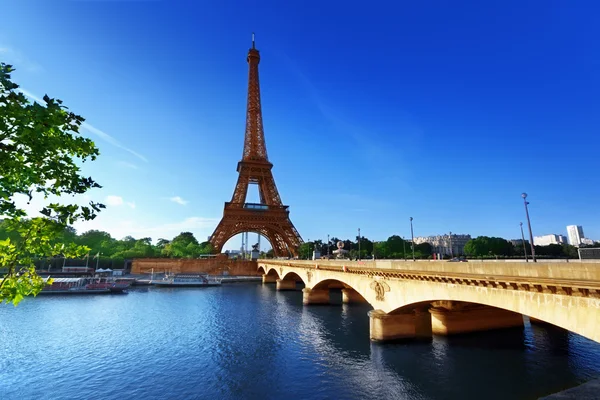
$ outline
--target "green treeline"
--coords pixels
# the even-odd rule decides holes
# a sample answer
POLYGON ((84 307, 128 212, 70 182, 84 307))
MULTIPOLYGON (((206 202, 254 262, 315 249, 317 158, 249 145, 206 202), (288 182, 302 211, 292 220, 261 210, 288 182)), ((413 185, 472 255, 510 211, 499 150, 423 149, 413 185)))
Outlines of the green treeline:
MULTIPOLYGON (((404 239, 397 235, 392 235, 385 241, 372 241, 365 237, 360 237, 360 259, 372 258, 375 251, 375 258, 397 259, 408 258, 412 259, 413 254, 412 249, 412 243, 404 239)), ((359 239, 357 236, 354 241, 348 239, 344 240, 334 237, 329 240, 329 244, 320 240, 313 241, 302 244, 299 249, 299 257, 302 258, 312 257, 312 253, 316 245, 322 256, 333 255, 333 251, 337 249, 337 243, 341 241, 344 244, 343 249, 348 251, 347 256, 352 259, 356 259, 359 255, 359 239)), ((415 258, 427 258, 431 257, 433 251, 432 246, 428 243, 414 245, 415 258)))
MULTIPOLYGON (((92 230, 79 234, 71 227, 66 227, 56 240, 60 243, 81 245, 89 248, 88 258, 66 260, 59 254, 36 261, 37 268, 60 268, 64 263, 68 266, 75 265, 79 266, 87 264, 91 266, 122 268, 125 261, 135 258, 197 258, 202 255, 211 254, 213 250, 209 242, 199 242, 191 232, 183 232, 170 240, 159 238, 154 245, 151 238, 147 237, 136 239, 130 235, 118 240, 105 231, 92 230)), ((455 256, 463 255, 469 258, 522 258, 524 254, 522 245, 514 245, 503 238, 481 236, 467 242, 464 248, 464 254, 455 254, 455 256)), ((412 259, 413 255, 411 240, 405 240, 396 234, 383 241, 372 241, 365 237, 360 237, 360 259, 372 258, 374 253, 377 259, 412 259)), ((352 240, 333 237, 327 242, 320 240, 303 243, 299 249, 299 258, 304 259, 312 257, 312 253, 316 246, 322 256, 333 255, 339 241, 344 243, 343 249, 348 250, 347 257, 355 260, 359 255, 358 237, 352 240)), ((553 244, 546 246, 535 246, 536 256, 542 258, 578 258, 577 248, 567 244, 553 244)), ((428 242, 414 245, 414 255, 416 259, 432 259, 434 250, 428 242)), ((5 221, 0 221, 0 241, 10 236, 6 228, 5 221)), ((273 258, 273 251, 261 252, 261 257, 273 258)), ((529 244, 527 243, 527 254, 531 256, 529 244)), ((16 236, 11 240, 19 240, 16 236)))
MULTIPOLYGON (((152 239, 148 237, 136 239, 128 235, 122 239, 115 239, 107 232, 96 230, 92 230, 79 234, 72 227, 67 227, 57 237, 55 241, 67 245, 72 243, 89 248, 88 258, 65 260, 61 253, 50 257, 42 258, 36 261, 36 267, 41 268, 59 268, 64 264, 68 266, 81 266, 87 263, 91 266, 122 268, 126 259, 163 257, 168 258, 196 258, 204 254, 211 254, 212 248, 208 242, 199 243, 191 232, 183 232, 170 240, 160 238, 156 244, 152 244, 152 239)), ((20 239, 18 235, 8 229, 7 221, 0 221, 0 241, 9 238, 17 243, 20 239)))
MULTIPOLYGON (((524 250, 522 245, 514 245, 509 241, 502 238, 494 237, 480 236, 465 243, 464 254, 454 254, 454 256, 465 256, 469 258, 524 258, 524 250)), ((365 237, 360 237, 360 259, 372 258, 375 250, 375 257, 379 259, 412 259, 412 245, 409 240, 405 240, 399 236, 393 235, 386 240, 373 242, 365 237)), ((545 246, 535 246, 536 257, 543 258, 578 258, 577 248, 568 244, 552 244, 545 246)), ((317 247, 323 257, 337 249, 336 243, 341 240, 333 237, 328 244, 320 240, 305 243, 300 246, 299 254, 300 258, 312 257, 312 251, 317 247)), ((432 259, 434 250, 429 243, 415 244, 415 259, 432 259)), ((342 240, 345 250, 349 250, 348 256, 353 260, 359 256, 358 236, 354 241, 348 240, 342 240)), ((531 250, 528 242, 526 242, 528 256, 531 257, 531 250)))
MULTIPOLYGON (((510 242, 504 239, 496 237, 479 236, 479 237, 472 239, 466 243, 464 249, 465 255, 472 257, 483 258, 499 257, 503 258, 514 257, 523 257, 525 253, 522 244, 514 245, 510 242)), ((578 252, 576 247, 568 244, 552 244, 545 246, 534 246, 536 257, 545 258, 578 258, 578 252)), ((527 256, 531 256, 531 250, 529 242, 525 242, 527 256)))

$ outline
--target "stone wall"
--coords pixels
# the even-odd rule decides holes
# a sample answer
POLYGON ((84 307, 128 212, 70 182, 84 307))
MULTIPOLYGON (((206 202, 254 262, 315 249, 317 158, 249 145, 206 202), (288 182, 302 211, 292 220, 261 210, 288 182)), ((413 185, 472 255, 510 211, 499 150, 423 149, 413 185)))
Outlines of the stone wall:
POLYGON ((211 275, 227 275, 238 276, 242 275, 249 276, 259 276, 262 274, 257 272, 257 265, 256 261, 229 259, 225 254, 221 254, 216 257, 203 259, 179 259, 155 258, 133 259, 131 274, 150 274, 154 269, 154 273, 162 273, 166 272, 173 273, 207 273, 211 275))

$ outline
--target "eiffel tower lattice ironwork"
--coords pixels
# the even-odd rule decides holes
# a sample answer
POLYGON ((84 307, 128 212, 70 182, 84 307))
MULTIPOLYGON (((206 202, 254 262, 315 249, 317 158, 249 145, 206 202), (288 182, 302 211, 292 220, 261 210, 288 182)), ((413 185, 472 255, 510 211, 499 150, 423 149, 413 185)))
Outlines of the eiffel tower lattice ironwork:
POLYGON ((288 206, 283 205, 271 171, 273 166, 268 159, 263 128, 260 94, 258 67, 260 59, 259 51, 255 47, 253 34, 252 47, 248 53, 247 60, 249 68, 247 110, 244 146, 242 160, 238 163, 237 170, 239 174, 237 182, 231 201, 225 203, 223 217, 212 235, 210 239, 214 251, 220 253, 227 240, 239 233, 246 232, 256 232, 266 237, 271 243, 275 257, 297 256, 299 246, 303 243, 302 239, 289 218, 288 206), (247 203, 246 200, 249 184, 257 184, 261 203, 247 203))

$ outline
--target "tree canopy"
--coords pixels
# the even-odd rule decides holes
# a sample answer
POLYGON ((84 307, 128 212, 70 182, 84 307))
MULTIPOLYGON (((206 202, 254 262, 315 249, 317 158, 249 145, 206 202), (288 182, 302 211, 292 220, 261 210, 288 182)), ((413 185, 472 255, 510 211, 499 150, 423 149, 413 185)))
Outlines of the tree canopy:
POLYGON ((42 98, 45 104, 31 103, 11 79, 12 66, 0 62, 0 154, 0 214, 6 221, 5 229, 10 233, 0 244, 0 268, 6 271, 0 285, 0 302, 11 302, 16 305, 26 296, 39 293, 45 282, 36 274, 32 263, 37 257, 58 254, 76 256, 85 253, 88 249, 74 244, 67 246, 60 239, 66 240, 69 233, 64 227, 78 220, 92 220, 104 205, 92 202, 85 206, 55 201, 45 205, 38 211, 41 216, 26 220, 27 212, 17 204, 16 196, 25 196, 29 203, 37 196, 47 199, 50 195, 63 200, 65 195, 73 196, 84 193, 90 189, 101 187, 92 178, 83 176, 77 162, 94 161, 100 152, 92 141, 77 134, 84 118, 66 110, 61 100, 53 99, 46 95, 42 98))

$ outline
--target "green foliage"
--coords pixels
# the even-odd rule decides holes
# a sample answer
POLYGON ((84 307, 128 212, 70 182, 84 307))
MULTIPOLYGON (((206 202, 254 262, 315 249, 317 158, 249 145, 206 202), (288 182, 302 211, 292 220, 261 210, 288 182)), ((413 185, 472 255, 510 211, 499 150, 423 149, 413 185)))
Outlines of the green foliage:
POLYGON ((65 246, 58 242, 59 238, 67 240, 71 232, 65 228, 77 220, 92 220, 104 206, 98 203, 91 202, 86 206, 71 204, 51 203, 39 210, 43 217, 26 220, 26 211, 16 205, 14 195, 24 195, 31 201, 35 195, 43 197, 81 194, 92 188, 101 187, 91 178, 82 176, 77 163, 95 159, 100 153, 91 140, 78 135, 83 118, 67 110, 61 101, 44 96, 44 105, 30 102, 18 89, 18 85, 11 81, 12 66, 0 62, 0 163, 0 213, 5 219, 5 237, 0 244, 0 268, 8 271, 0 283, 0 302, 11 302, 16 305, 26 296, 39 293, 44 284, 43 280, 35 274, 34 259, 60 253, 67 256, 76 256, 88 250, 74 244, 65 246))
POLYGON ((426 243, 422 243, 415 245, 415 251, 416 257, 418 253, 418 258, 427 258, 427 257, 432 255, 433 251, 432 247, 430 243, 424 242, 426 243))
POLYGON ((504 239, 496 237, 479 236, 479 237, 470 240, 465 244, 464 251, 467 255, 476 257, 485 256, 510 256, 514 254, 514 250, 512 244, 504 239))
POLYGON ((308 259, 312 258, 312 252, 314 249, 314 243, 312 242, 305 242, 300 245, 298 251, 299 257, 303 259, 308 259))
POLYGON ((562 252, 565 257, 570 258, 578 258, 579 256, 578 251, 576 247, 569 244, 562 244, 562 252))

